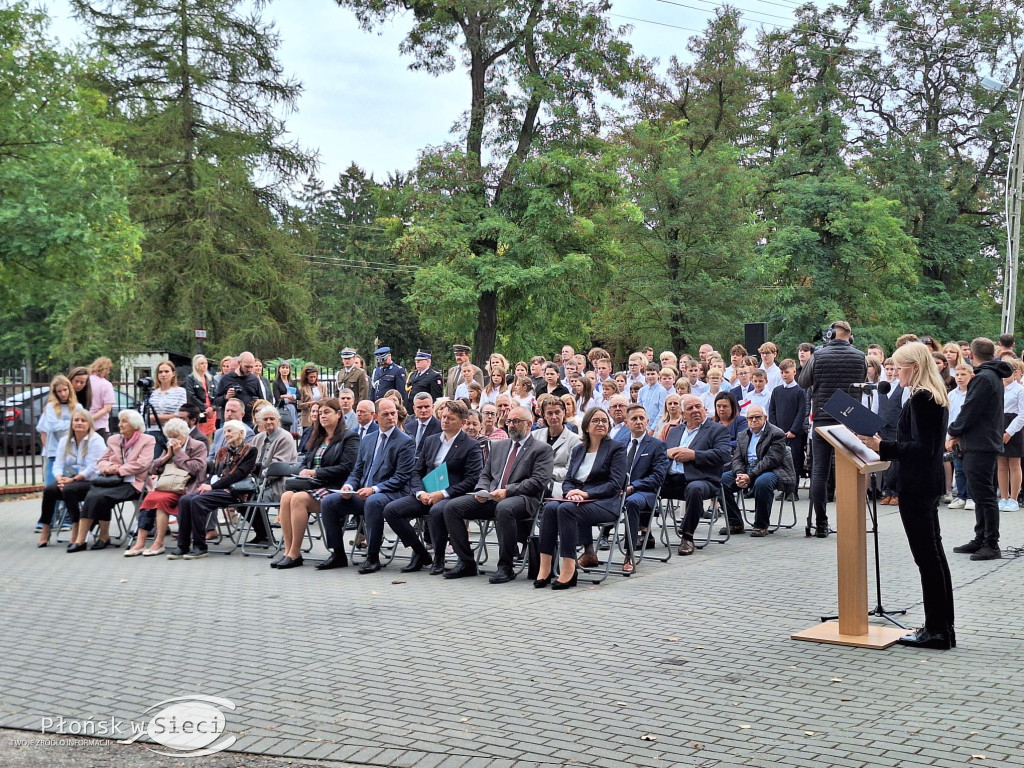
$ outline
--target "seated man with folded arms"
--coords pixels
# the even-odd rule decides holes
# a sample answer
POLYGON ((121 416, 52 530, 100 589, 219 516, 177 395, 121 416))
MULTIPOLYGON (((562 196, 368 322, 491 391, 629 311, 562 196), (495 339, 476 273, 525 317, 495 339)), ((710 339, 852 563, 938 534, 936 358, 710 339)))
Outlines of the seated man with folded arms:
POLYGON ((531 433, 532 418, 529 410, 515 406, 511 411, 508 423, 509 439, 492 442, 488 458, 473 493, 448 504, 444 511, 445 532, 437 528, 430 530, 436 551, 431 575, 443 573, 444 536, 448 536, 459 561, 455 568, 444 573, 445 578, 454 579, 477 575, 478 571, 464 521, 472 519, 494 519, 499 551, 497 570, 489 579, 490 583, 507 583, 515 578, 513 567, 521 523, 528 524, 541 502, 551 480, 554 454, 547 444, 536 439, 531 433))
MULTIPOLYGON (((636 403, 628 407, 627 422, 630 432, 627 444, 627 472, 628 482, 625 492, 625 512, 628 523, 627 554, 623 566, 623 573, 632 573, 634 568, 634 549, 642 542, 643 534, 648 528, 659 490, 663 483, 670 464, 666 451, 666 443, 648 435, 649 418, 644 408, 636 403)), ((599 562, 592 545, 592 535, 588 526, 587 532, 580 532, 585 551, 578 561, 581 567, 595 567, 599 562)), ((602 538, 607 540, 611 527, 602 530, 602 538)))
POLYGON ((762 406, 751 405, 747 414, 748 429, 739 433, 737 444, 732 452, 731 470, 723 474, 722 481, 727 491, 726 498, 727 518, 731 533, 743 533, 743 520, 733 494, 739 489, 753 489, 755 503, 755 518, 751 537, 765 537, 768 533, 773 495, 777 488, 792 489, 797 484, 791 456, 786 439, 786 434, 778 427, 767 422, 767 414, 762 406))
MULTIPOLYGON (((429 515, 431 528, 444 529, 443 512, 448 503, 467 494, 475 487, 483 466, 483 456, 479 442, 462 431, 469 413, 469 407, 461 401, 453 400, 442 403, 439 414, 442 431, 425 437, 418 453, 410 485, 411 495, 391 502, 384 508, 384 518, 405 545, 414 550, 409 565, 401 569, 402 573, 415 572, 430 564, 431 557, 425 545, 421 542, 409 520, 429 515), (447 488, 430 492, 425 489, 423 479, 444 463, 447 470, 447 488)), ((443 563, 444 545, 440 549, 440 557, 443 563)))
POLYGON ((387 397, 376 402, 378 432, 368 434, 366 439, 360 441, 358 457, 351 474, 338 493, 331 493, 321 501, 321 514, 328 546, 332 551, 332 556, 315 567, 320 570, 347 566, 343 537, 344 524, 348 515, 364 515, 368 548, 366 561, 358 572, 364 575, 381 569, 379 555, 383 540, 384 518, 383 511, 387 504, 405 496, 415 464, 414 439, 397 427, 398 413, 396 403, 387 397))
POLYGON ((683 556, 692 555, 695 550, 693 536, 703 512, 703 501, 714 498, 720 491, 723 472, 731 454, 728 429, 716 422, 709 420, 700 398, 691 394, 682 396, 683 423, 670 429, 666 439, 667 453, 671 463, 662 488, 662 498, 685 500, 685 512, 681 527, 682 540, 677 553, 683 556))

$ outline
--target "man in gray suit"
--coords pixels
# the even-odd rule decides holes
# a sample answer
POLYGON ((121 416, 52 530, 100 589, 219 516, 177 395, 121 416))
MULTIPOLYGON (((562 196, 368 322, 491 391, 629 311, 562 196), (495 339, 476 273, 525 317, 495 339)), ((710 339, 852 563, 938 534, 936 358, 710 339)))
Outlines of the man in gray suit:
POLYGON ((680 556, 692 555, 695 550, 693 535, 703 513, 703 500, 714 498, 720 491, 723 471, 731 455, 728 430, 719 423, 707 419, 706 411, 700 398, 693 395, 684 395, 683 400, 683 423, 669 430, 666 441, 668 458, 672 461, 662 488, 662 498, 685 500, 685 513, 682 525, 682 541, 677 552, 680 556))
MULTIPOLYGON (((507 422, 508 439, 492 443, 487 461, 473 493, 451 501, 444 510, 444 519, 453 549, 459 560, 455 568, 444 573, 445 578, 454 579, 477 575, 478 571, 465 523, 468 519, 494 519, 499 549, 497 571, 489 579, 490 583, 504 583, 514 579, 513 562, 516 553, 520 523, 528 523, 536 511, 552 477, 554 454, 545 442, 540 442, 531 435, 532 418, 528 409, 517 407, 512 409, 507 422)), ((438 556, 436 552, 432 574, 438 573, 438 556)))

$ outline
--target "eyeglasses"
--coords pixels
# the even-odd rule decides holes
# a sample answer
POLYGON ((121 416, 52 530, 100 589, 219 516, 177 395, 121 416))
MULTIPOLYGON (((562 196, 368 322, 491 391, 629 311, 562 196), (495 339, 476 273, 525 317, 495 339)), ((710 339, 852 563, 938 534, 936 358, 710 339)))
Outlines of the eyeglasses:
POLYGON ((763 415, 751 415, 747 417, 747 421, 760 421, 765 420, 766 417, 763 415))
POLYGON ((513 426, 522 424, 524 425, 532 423, 527 419, 508 419, 506 422, 507 425, 513 425, 513 426))
POLYGON ((591 420, 590 424, 598 424, 609 425, 610 421, 606 419, 601 419, 595 418, 591 420))

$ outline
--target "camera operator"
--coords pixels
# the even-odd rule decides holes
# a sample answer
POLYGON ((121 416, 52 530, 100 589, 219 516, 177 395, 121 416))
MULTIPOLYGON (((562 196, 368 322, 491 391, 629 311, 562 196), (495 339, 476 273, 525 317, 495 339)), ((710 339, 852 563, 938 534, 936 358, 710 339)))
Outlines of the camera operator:
MULTIPOLYGON (((244 410, 242 421, 251 429, 253 422, 251 409, 254 400, 263 398, 263 392, 259 380, 253 372, 256 360, 251 352, 245 351, 238 357, 238 369, 223 375, 218 385, 213 404, 219 409, 223 409, 227 401, 233 398, 238 399, 243 404, 244 410)), ((228 418, 225 413, 225 421, 228 418)))
POLYGON ((954 552, 970 554, 972 560, 1000 559, 998 494, 996 488, 996 472, 998 456, 1003 452, 1004 419, 1003 414, 1004 391, 1003 380, 1012 374, 1011 365, 999 360, 994 360, 995 345, 990 339, 978 337, 971 344, 971 355, 975 365, 975 376, 968 384, 965 398, 959 414, 947 430, 950 438, 946 445, 948 451, 958 444, 963 453, 962 464, 967 483, 975 503, 976 524, 974 537, 970 542, 954 548, 954 552))
MULTIPOLYGON (((827 342, 824 346, 817 348, 805 364, 799 376, 799 385, 808 391, 812 402, 813 425, 817 427, 839 423, 825 411, 824 407, 836 390, 841 389, 845 391, 855 384, 864 382, 866 377, 866 355, 852 346, 852 329, 846 321, 838 320, 830 325, 824 335, 827 342)), ((816 537, 826 539, 829 529, 826 504, 827 485, 833 458, 833 447, 813 429, 812 434, 812 460, 810 496, 815 517, 816 537)))

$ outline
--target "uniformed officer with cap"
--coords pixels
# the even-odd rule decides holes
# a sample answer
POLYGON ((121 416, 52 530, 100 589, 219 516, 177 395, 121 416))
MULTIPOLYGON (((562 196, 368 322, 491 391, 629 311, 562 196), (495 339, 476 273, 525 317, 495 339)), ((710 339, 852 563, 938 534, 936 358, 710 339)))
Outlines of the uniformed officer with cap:
MULTIPOLYGON (((463 379, 461 371, 462 365, 470 362, 470 357, 471 347, 460 344, 454 344, 453 348, 456 364, 448 369, 446 383, 445 393, 447 397, 454 399, 456 391, 459 385, 463 383, 463 379)), ((473 364, 474 378, 483 387, 485 382, 482 370, 477 366, 473 364)))
POLYGON ((371 391, 373 400, 379 400, 389 391, 394 389, 404 396, 406 389, 406 370, 392 361, 391 348, 385 346, 377 349, 374 353, 377 365, 372 377, 371 391))
POLYGON ((432 367, 432 354, 426 350, 418 350, 415 359, 416 370, 408 376, 406 402, 408 411, 412 413, 413 400, 418 393, 423 392, 430 394, 434 401, 443 396, 443 381, 441 373, 432 367))
POLYGON ((355 364, 356 350, 347 346, 340 352, 343 368, 336 373, 337 384, 339 389, 346 387, 352 390, 354 394, 354 403, 358 403, 369 398, 369 381, 365 371, 355 364))

